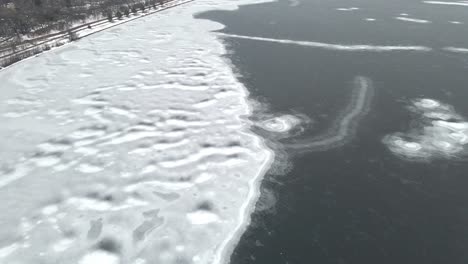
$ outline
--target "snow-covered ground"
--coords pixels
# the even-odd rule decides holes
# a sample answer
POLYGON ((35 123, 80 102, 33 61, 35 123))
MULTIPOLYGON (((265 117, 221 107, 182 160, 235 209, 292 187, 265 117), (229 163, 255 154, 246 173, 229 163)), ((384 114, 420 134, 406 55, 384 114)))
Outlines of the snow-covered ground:
POLYGON ((247 224, 259 190, 259 183, 272 158, 272 153, 259 137, 250 132, 248 94, 245 88, 236 78, 228 62, 221 57, 226 51, 219 39, 211 31, 221 28, 221 24, 192 18, 195 13, 216 9, 233 9, 247 1, 198 0, 191 3, 128 23, 97 34, 35 58, 21 62, 0 72, 1 87, 0 100, 0 221, 0 263, 16 264, 35 263, 123 264, 178 263, 227 263, 231 251, 247 224))
MULTIPOLYGON (((113 21, 108 21, 107 18, 102 18, 96 21, 83 21, 71 25, 70 28, 71 32, 75 33, 77 38, 82 38, 96 33, 128 22, 143 17, 171 8, 194 1, 195 0, 170 0, 163 5, 159 5, 155 8, 151 8, 149 7, 143 11, 138 11, 135 13, 131 13, 128 17, 124 16, 120 19, 115 18, 113 21), (85 23, 89 23, 87 27, 85 23)), ((0 45, 0 65, 4 56, 8 61, 8 56, 34 49, 40 49, 41 51, 46 51, 52 48, 61 46, 70 42, 70 36, 68 31, 52 31, 47 34, 47 36, 42 36, 31 38, 25 35, 21 36, 22 40, 30 40, 30 42, 24 42, 16 46, 16 50, 12 50, 10 45, 0 45)))

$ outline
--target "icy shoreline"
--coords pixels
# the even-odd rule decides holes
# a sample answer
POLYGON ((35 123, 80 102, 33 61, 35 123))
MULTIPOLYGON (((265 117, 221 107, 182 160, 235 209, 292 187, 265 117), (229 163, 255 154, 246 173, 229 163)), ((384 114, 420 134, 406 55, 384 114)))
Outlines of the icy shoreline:
POLYGON ((261 1, 198 1, 117 27, 0 71, 3 91, 0 97, 0 134, 5 140, 0 143, 0 209, 4 212, 0 218, 3 227, 0 233, 0 262, 11 263, 136 263, 227 263, 234 247, 247 225, 259 194, 260 181, 273 160, 273 153, 266 146, 261 138, 250 131, 251 122, 245 118, 253 113, 248 101, 248 91, 236 78, 229 63, 222 58, 226 50, 213 31, 223 27, 218 23, 192 18, 195 14, 211 10, 234 10, 239 5, 257 3, 261 1))

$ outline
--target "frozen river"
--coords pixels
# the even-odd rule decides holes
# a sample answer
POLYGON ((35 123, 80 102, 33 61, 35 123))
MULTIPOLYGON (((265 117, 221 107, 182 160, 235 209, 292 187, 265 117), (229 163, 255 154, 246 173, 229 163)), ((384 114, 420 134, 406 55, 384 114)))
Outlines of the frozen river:
POLYGON ((371 0, 294 0, 270 2, 197 0, 193 2, 121 25, 19 63, 0 71, 0 225, 0 263, 13 264, 247 264, 373 264, 466 263, 468 259, 468 191, 468 163, 468 89, 468 5, 467 1, 371 0))

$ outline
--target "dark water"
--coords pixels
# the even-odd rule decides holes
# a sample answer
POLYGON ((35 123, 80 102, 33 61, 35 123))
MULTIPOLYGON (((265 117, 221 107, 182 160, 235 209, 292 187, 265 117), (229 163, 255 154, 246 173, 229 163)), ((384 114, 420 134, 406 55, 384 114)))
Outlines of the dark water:
POLYGON ((254 99, 267 102, 272 113, 287 113, 293 110, 308 115, 315 123, 305 134, 321 134, 339 116, 350 100, 354 77, 365 76, 372 80, 375 92, 368 114, 359 121, 356 132, 343 146, 299 155, 293 151, 287 152, 293 167, 283 175, 267 175, 262 187, 264 200, 273 194, 276 200, 274 207, 254 213, 251 225, 242 238, 231 259, 232 264, 319 263, 391 264, 468 263, 468 163, 462 160, 446 159, 435 159, 428 162, 415 162, 400 158, 391 153, 381 141, 384 136, 394 132, 408 130, 414 118, 407 108, 412 99, 431 98, 453 106, 461 116, 468 117, 468 54, 449 53, 441 49, 447 46, 468 47, 468 7, 433 5, 411 0, 365 0, 340 1, 307 0, 294 7, 287 1, 245 6, 236 11, 219 11, 207 13, 200 16, 226 24, 224 33, 280 39, 302 40, 346 44, 402 45, 421 45, 433 48, 432 52, 358 52, 326 50, 317 48, 226 37, 225 42, 230 53, 229 57, 254 99), (425 19, 433 23, 415 23, 396 20, 400 13, 408 13, 410 18, 425 19), (335 8, 359 7, 355 11, 339 11, 335 8), (465 24, 453 24, 448 21, 459 21, 465 24), (377 21, 365 21, 373 17, 377 21))

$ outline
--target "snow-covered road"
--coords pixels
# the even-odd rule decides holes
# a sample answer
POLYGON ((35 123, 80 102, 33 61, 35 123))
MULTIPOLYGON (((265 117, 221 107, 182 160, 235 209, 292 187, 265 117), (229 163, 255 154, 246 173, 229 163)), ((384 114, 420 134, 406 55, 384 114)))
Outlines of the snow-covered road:
POLYGON ((0 98, 0 222, 0 263, 18 264, 35 263, 100 263, 142 264, 159 263, 213 263, 226 262, 232 249, 246 225, 258 194, 259 183, 272 158, 272 154, 259 137, 250 132, 248 93, 235 76, 228 62, 221 57, 227 51, 211 31, 221 28, 220 24, 192 18, 195 13, 215 9, 232 9, 243 2, 198 0, 192 3, 125 24, 12 66, 0 72, 1 89, 0 98))

